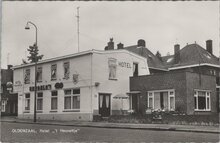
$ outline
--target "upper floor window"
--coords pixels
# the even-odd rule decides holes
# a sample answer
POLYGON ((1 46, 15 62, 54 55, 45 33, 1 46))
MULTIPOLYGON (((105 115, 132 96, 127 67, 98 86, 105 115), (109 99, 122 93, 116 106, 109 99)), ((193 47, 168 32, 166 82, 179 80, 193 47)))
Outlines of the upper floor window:
POLYGON ((138 76, 138 63, 133 63, 133 76, 138 76))
POLYGON ((52 65, 51 66, 51 80, 56 80, 57 76, 57 66, 58 65, 54 64, 52 65))
POLYGON ((109 58, 108 60, 109 72, 109 79, 112 80, 116 79, 116 74, 117 66, 116 62, 117 60, 113 58, 109 58))
POLYGON ((36 78, 37 82, 42 82, 42 67, 37 67, 37 73, 36 78))
POLYGON ((211 108, 210 101, 210 96, 211 92, 209 91, 201 91, 197 90, 195 91, 194 92, 194 102, 195 110, 200 111, 210 111, 210 106, 211 108))
POLYGON ((24 83, 27 84, 31 83, 30 82, 30 69, 25 69, 24 79, 24 83))
POLYGON ((64 66, 64 79, 69 79, 70 73, 70 63, 69 62, 65 62, 63 66, 64 66))

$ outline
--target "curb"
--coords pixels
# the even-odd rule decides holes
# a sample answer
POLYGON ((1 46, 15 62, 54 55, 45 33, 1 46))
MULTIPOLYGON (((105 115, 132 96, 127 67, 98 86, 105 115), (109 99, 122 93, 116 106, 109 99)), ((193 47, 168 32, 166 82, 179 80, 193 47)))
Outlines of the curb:
POLYGON ((181 129, 170 127, 171 128, 159 127, 145 127, 141 128, 137 127, 125 126, 109 125, 107 124, 103 126, 104 125, 97 125, 81 124, 71 124, 59 123, 55 123, 39 122, 33 123, 35 122, 21 121, 11 121, 3 120, 5 121, 0 121, 1 122, 19 123, 28 124, 32 124, 47 125, 51 125, 64 126, 68 126, 83 127, 87 127, 104 128, 121 129, 129 129, 140 130, 144 130, 161 131, 167 131, 184 132, 192 132, 201 133, 205 133, 220 134, 220 131, 216 131, 200 130, 195 130, 185 129, 181 129))

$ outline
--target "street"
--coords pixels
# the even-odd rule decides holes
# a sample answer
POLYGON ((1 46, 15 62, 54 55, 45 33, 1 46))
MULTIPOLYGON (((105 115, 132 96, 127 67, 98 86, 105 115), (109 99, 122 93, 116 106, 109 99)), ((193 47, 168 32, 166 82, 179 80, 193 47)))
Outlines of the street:
POLYGON ((159 131, 128 129, 114 129, 104 128, 82 127, 51 125, 28 124, 22 123, 17 123, 1 122, 1 141, 4 142, 62 142, 67 142, 65 141, 73 142, 75 141, 80 142, 84 141, 86 142, 90 141, 109 142, 219 142, 219 134, 204 133, 186 132, 164 131, 159 131))

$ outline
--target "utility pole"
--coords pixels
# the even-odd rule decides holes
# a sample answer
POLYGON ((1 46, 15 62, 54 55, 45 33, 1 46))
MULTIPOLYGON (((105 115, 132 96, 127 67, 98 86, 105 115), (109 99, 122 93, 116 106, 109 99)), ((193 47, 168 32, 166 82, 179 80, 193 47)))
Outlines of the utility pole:
POLYGON ((77 28, 78 42, 78 53, 80 51, 79 48, 79 8, 81 7, 77 7, 77 17, 76 15, 77 19, 77 28))

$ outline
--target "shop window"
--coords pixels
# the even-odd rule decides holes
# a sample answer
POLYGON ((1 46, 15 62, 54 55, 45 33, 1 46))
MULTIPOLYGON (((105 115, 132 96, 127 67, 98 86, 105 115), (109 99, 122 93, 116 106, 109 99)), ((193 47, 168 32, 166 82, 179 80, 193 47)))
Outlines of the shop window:
POLYGON ((44 93, 41 92, 37 93, 37 109, 38 111, 42 111, 43 109, 43 94, 44 93))
POLYGON ((63 66, 64 66, 64 79, 69 79, 70 75, 70 63, 69 62, 65 62, 63 66))
POLYGON ((109 58, 108 60, 109 72, 109 80, 113 80, 117 79, 116 74, 117 66, 116 62, 117 60, 113 58, 109 58))
POLYGON ((30 69, 26 69, 25 72, 24 78, 24 82, 25 84, 29 84, 30 82, 30 69))
POLYGON ((133 63, 133 76, 138 76, 138 63, 133 63))
POLYGON ((67 89, 69 90, 64 90, 65 95, 64 100, 64 109, 68 110, 69 109, 80 109, 80 89, 67 89))
POLYGON ((52 91, 51 94, 51 110, 57 110, 57 105, 58 101, 57 97, 58 93, 57 91, 52 91))
POLYGON ((152 91, 148 92, 148 105, 147 107, 151 109, 158 110, 171 111, 175 110, 175 95, 174 91, 152 91))
POLYGON ((51 66, 51 80, 56 80, 57 76, 57 66, 58 65, 54 64, 52 65, 51 66))
POLYGON ((28 94, 25 94, 25 110, 28 111, 30 110, 30 93, 26 93, 28 94))
POLYGON ((208 91, 200 91, 198 90, 194 92, 194 102, 195 110, 198 111, 210 111, 210 94, 212 94, 208 91))
POLYGON ((42 82, 42 67, 37 67, 37 75, 36 76, 37 82, 42 82))

